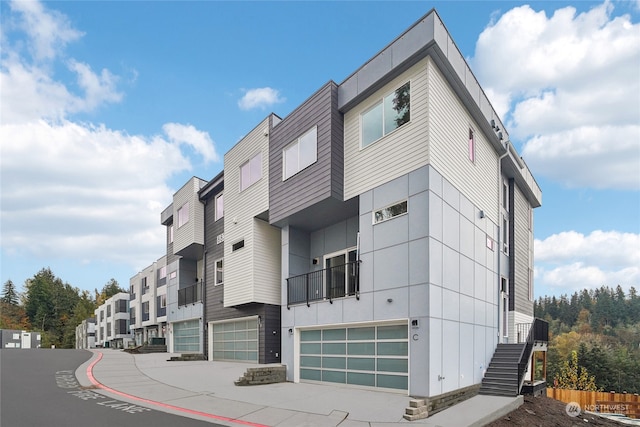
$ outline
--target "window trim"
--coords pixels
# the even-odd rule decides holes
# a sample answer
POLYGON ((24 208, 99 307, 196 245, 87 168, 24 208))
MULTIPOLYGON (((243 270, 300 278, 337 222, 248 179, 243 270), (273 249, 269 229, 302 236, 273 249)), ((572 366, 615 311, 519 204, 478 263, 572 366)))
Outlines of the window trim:
POLYGON ((178 220, 178 228, 180 228, 189 222, 190 211, 189 202, 190 201, 187 201, 179 208, 177 212, 178 220), (185 217, 186 215, 186 219, 185 221, 185 217))
POLYGON ((262 151, 259 151, 254 155, 247 161, 240 165, 239 170, 240 172, 239 177, 239 181, 240 193, 246 190, 262 179, 263 175, 262 168, 262 151), (253 177, 251 171, 252 173, 252 162, 259 158, 260 172, 260 177, 253 177), (245 166, 249 166, 249 182, 247 185, 243 185, 243 175, 242 171, 245 166))
MULTIPOLYGON (((353 252, 357 259, 357 246, 353 246, 344 249, 323 255, 323 260, 322 269, 328 269, 327 265, 327 260, 340 256, 344 255, 345 259, 345 266, 349 265, 349 254, 353 252)), ((345 268, 344 287, 345 287, 343 296, 329 298, 328 294, 327 285, 327 279, 326 275, 323 275, 323 286, 326 291, 327 289, 327 296, 325 296, 325 299, 331 299, 351 297, 351 296, 355 295, 355 292, 351 293, 349 291, 349 284, 350 286, 349 278, 350 272, 348 268, 345 268)))
POLYGON ((408 199, 404 199, 391 204, 379 209, 372 211, 372 225, 376 225, 407 214, 409 209, 408 203, 408 199), (383 218, 378 221, 376 219, 376 214, 385 210, 403 204, 407 205, 405 211, 387 218, 383 218))
POLYGON ((214 265, 214 273, 215 271, 214 278, 214 286, 219 286, 224 284, 224 258, 220 258, 215 260, 214 265), (217 277, 218 269, 218 262, 222 262, 221 270, 222 276, 222 281, 218 282, 218 275, 217 277))
POLYGON ((218 221, 224 217, 224 199, 223 197, 224 193, 220 193, 215 197, 214 202, 214 221, 218 221), (218 200, 222 200, 222 212, 223 213, 219 214, 218 207, 218 200))
POLYGON ((359 131, 360 143, 359 149, 362 150, 372 145, 406 125, 411 123, 411 79, 409 79, 399 85, 394 89, 379 97, 376 102, 373 103, 359 114, 359 131), (389 131, 385 130, 385 109, 384 107, 385 99, 392 95, 399 89, 408 84, 409 86, 409 120, 389 131), (380 106, 382 107, 382 118, 381 123, 382 131, 382 135, 378 138, 371 141, 365 145, 364 141, 363 118, 370 112, 380 106))
POLYGON ((318 126, 315 125, 308 129, 292 142, 283 148, 282 153, 282 180, 285 181, 291 178, 317 162, 318 156, 318 126), (300 160, 300 144, 303 138, 310 134, 311 132, 315 132, 315 148, 313 152, 313 161, 302 166, 300 160), (286 156, 287 150, 297 146, 297 164, 296 171, 291 174, 292 175, 287 176, 287 167, 286 156))

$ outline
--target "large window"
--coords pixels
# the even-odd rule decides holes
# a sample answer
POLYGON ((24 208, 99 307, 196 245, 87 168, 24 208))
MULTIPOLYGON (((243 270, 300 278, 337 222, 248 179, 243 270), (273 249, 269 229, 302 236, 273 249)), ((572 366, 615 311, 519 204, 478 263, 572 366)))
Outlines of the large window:
POLYGON ((317 161, 317 125, 312 128, 303 135, 283 150, 283 180, 285 180, 314 163, 317 161))
POLYGON ((223 268, 224 266, 223 259, 220 259, 215 261, 215 286, 223 284, 224 278, 224 272, 223 268))
POLYGON ((361 115, 362 149, 393 131, 406 123, 410 121, 410 83, 409 81, 390 94, 384 97, 361 115))
POLYGON ((189 201, 182 206, 182 207, 178 209, 178 228, 182 226, 188 222, 189 220, 189 201))
POLYGON ((219 219, 223 218, 224 214, 224 209, 223 194, 221 194, 216 197, 215 202, 215 221, 219 220, 219 219))
POLYGON ((244 164, 240 168, 240 191, 244 190, 262 178, 262 159, 261 152, 258 152, 252 159, 244 164))
POLYGON ((343 297, 347 295, 355 295, 356 289, 357 272, 356 267, 356 263, 357 253, 356 248, 351 248, 345 250, 326 255, 324 256, 325 272, 325 285, 327 297, 331 299, 343 297))

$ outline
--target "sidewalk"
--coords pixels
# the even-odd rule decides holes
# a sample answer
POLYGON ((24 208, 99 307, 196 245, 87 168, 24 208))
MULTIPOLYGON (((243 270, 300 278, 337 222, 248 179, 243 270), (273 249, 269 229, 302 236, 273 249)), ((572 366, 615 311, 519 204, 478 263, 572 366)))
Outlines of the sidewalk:
POLYGON ((116 350, 102 349, 94 351, 92 359, 77 369, 76 376, 83 387, 93 386, 90 375, 101 385, 99 392, 115 399, 171 413, 230 426, 246 425, 288 427, 310 426, 373 427, 395 426, 399 424, 438 427, 480 426, 499 418, 521 405, 522 397, 516 398, 477 396, 426 419, 410 422, 403 419, 404 410, 409 404, 409 397, 401 394, 328 385, 300 383, 284 383, 255 386, 235 386, 234 381, 241 377, 250 365, 242 363, 198 361, 180 362, 169 362, 170 353, 140 354, 135 355, 116 350))

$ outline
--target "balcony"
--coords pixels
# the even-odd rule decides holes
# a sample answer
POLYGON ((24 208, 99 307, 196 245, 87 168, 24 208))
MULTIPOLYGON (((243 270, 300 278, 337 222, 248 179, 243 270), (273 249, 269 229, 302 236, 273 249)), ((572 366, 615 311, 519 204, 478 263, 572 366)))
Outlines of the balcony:
POLYGON ((184 306, 193 303, 200 302, 202 298, 201 283, 197 282, 195 284, 185 288, 178 290, 178 306, 184 306))
POLYGON ((355 296, 359 300, 359 265, 360 261, 352 261, 345 264, 335 266, 301 275, 291 277, 287 279, 287 309, 292 305, 305 303, 310 307, 310 302, 315 301, 327 300, 332 304, 334 299, 349 296, 355 296))

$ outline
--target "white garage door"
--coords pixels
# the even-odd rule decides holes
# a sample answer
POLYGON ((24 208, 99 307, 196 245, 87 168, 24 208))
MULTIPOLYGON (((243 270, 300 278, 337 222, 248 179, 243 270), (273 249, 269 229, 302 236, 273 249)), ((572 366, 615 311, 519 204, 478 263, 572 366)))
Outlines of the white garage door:
POLYGON ((230 321, 212 324, 213 328, 213 360, 228 360, 258 362, 258 318, 251 318, 240 320, 230 321))
POLYGON ((389 389, 408 390, 408 329, 407 324, 348 327, 300 331, 300 379, 304 380, 348 384, 389 389))

